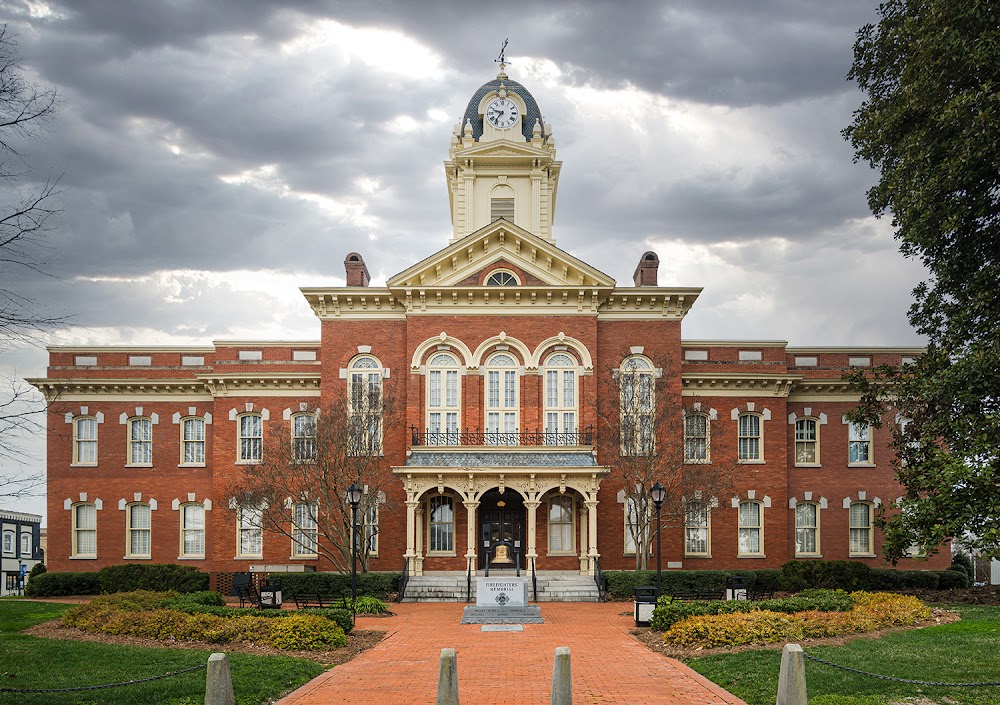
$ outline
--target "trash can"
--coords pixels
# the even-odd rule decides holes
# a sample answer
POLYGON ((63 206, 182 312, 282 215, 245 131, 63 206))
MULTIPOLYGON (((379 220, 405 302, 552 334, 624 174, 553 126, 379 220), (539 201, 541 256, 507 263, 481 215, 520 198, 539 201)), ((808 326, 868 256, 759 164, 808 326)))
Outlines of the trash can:
POLYGON ((748 587, 749 581, 748 577, 741 575, 732 575, 727 578, 726 600, 748 600, 748 587))
POLYGON ((634 621, 637 626, 648 626, 651 622, 657 601, 657 589, 653 586, 638 586, 635 588, 634 603, 634 621))
POLYGON ((261 581, 260 594, 261 608, 273 608, 280 609, 282 602, 282 594, 277 580, 270 578, 266 578, 261 581))

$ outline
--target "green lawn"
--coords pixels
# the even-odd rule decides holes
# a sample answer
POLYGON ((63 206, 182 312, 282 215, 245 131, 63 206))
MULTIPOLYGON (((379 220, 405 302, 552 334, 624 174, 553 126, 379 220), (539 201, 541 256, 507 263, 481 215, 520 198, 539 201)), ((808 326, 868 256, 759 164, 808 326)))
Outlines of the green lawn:
MULTIPOLYGON (((115 646, 95 643, 44 639, 19 634, 20 629, 59 617, 70 605, 5 599, 0 601, 0 688, 57 688, 110 683, 147 677, 206 663, 211 650, 182 650, 115 646)), ((205 692, 205 670, 197 671, 149 683, 108 689, 61 694, 26 694, 0 693, 0 705, 142 705, 146 703, 169 705, 193 705, 203 703, 205 692)), ((323 671, 323 667, 311 661, 289 657, 230 654, 230 662, 237 705, 257 705, 299 686, 323 671)))
MULTIPOLYGON (((893 634, 877 640, 858 639, 840 647, 806 647, 806 653, 842 665, 880 674, 916 680, 958 682, 1000 682, 1000 660, 996 657, 1000 642, 1000 607, 958 605, 946 607, 962 615, 961 622, 893 634)), ((902 702, 907 698, 921 698, 944 705, 994 705, 1000 702, 1000 687, 956 688, 901 684, 849 673, 807 660, 806 669, 810 705, 887 705, 902 702)), ((752 705, 771 705, 775 702, 780 662, 780 651, 759 650, 689 659, 688 665, 752 705)))

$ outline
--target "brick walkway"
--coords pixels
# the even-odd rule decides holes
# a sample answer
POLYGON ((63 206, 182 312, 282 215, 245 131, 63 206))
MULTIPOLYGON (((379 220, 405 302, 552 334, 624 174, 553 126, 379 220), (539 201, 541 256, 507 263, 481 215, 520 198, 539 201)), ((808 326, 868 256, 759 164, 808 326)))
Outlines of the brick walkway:
POLYGON ((524 625, 524 632, 482 632, 479 625, 461 625, 462 603, 407 603, 391 605, 397 616, 390 618, 358 618, 357 628, 389 631, 385 640, 347 664, 336 667, 279 701, 279 705, 319 705, 376 703, 380 705, 434 705, 441 648, 456 648, 459 691, 461 705, 548 705, 555 647, 570 646, 574 704, 671 705, 745 705, 742 701, 675 660, 656 655, 628 633, 634 625, 631 615, 619 615, 631 607, 631 603, 541 603, 543 625, 524 625))

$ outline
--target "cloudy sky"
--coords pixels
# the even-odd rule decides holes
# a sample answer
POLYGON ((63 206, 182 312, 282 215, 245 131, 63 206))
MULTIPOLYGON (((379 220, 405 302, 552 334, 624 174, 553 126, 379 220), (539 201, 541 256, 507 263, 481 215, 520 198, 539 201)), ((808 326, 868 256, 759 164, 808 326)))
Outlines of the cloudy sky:
MULTIPOLYGON (((704 292, 683 326, 686 339, 778 339, 794 345, 912 345, 920 342, 905 321, 911 289, 924 272, 899 256, 888 221, 871 218, 864 197, 876 174, 853 158, 840 134, 862 97, 846 79, 856 29, 876 19, 877 0, 704 0, 464 3, 428 0, 306 1, 243 0, 118 2, 110 0, 0 0, 0 8, 32 78, 59 91, 59 112, 43 141, 29 146, 30 178, 62 177, 61 214, 46 254, 48 277, 2 270, 3 282, 73 323, 43 342, 59 344, 204 344, 217 339, 317 339, 319 326, 297 287, 343 284, 345 253, 360 251, 377 284, 447 244, 451 229, 443 166, 452 132, 474 90, 497 74, 494 60, 505 37, 510 37, 508 74, 531 90, 554 134, 562 170, 554 233, 558 245, 627 284, 642 251, 659 252, 661 285, 704 286, 704 292)), ((0 373, 43 376, 47 357, 37 345, 0 350, 0 373)))

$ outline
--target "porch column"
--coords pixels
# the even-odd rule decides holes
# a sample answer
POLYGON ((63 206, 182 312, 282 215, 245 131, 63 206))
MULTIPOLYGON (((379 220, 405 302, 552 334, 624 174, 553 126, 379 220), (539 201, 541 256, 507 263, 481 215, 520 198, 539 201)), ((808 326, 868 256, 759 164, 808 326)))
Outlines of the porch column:
POLYGON ((538 556, 536 549, 537 510, 540 505, 540 501, 536 500, 525 500, 524 503, 527 513, 527 547, 526 558, 530 560, 535 560, 538 556))
POLYGON ((589 547, 588 540, 588 517, 589 513, 586 506, 581 505, 579 513, 580 517, 578 523, 580 536, 579 539, 579 545, 580 575, 587 575, 589 563, 588 551, 589 547))
POLYGON ((586 501, 586 506, 588 510, 589 539, 588 568, 588 574, 595 575, 595 567, 594 562, 600 557, 597 548, 597 510, 598 501, 594 499, 586 501))
POLYGON ((415 550, 416 532, 416 510, 419 505, 419 500, 406 500, 406 551, 404 556, 409 562, 409 575, 416 575, 416 566, 415 559, 417 554, 415 550))
POLYGON ((476 546, 477 529, 476 522, 477 509, 480 502, 472 501, 465 501, 463 503, 467 510, 467 551, 465 555, 467 561, 467 565, 472 564, 477 571, 478 568, 476 546))
POLYGON ((415 564, 415 575, 422 576, 423 549, 423 525, 423 502, 419 502, 416 511, 416 553, 414 562, 415 564))

